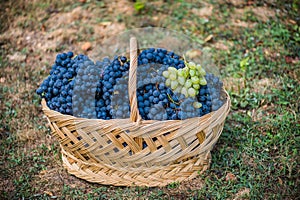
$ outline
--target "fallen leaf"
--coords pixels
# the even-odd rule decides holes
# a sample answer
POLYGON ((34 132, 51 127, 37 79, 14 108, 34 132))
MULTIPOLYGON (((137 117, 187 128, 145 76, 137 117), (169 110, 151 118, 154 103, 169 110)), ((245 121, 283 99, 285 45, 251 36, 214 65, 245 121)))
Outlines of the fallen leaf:
POLYGON ((46 28, 46 27, 43 23, 41 27, 42 32, 45 32, 46 28))
POLYGON ((154 16, 151 18, 155 21, 158 21, 159 19, 159 17, 158 16, 154 16))
POLYGON ((227 173, 225 180, 228 181, 235 181, 236 180, 236 176, 233 174, 229 172, 230 173, 227 173))
POLYGON ((112 22, 108 21, 104 21, 106 22, 100 22, 100 25, 104 26, 108 26, 112 24, 112 22))
POLYGON ((1 77, 0 79, 0 83, 4 83, 6 79, 4 78, 6 77, 1 77))
POLYGON ((84 43, 81 47, 82 50, 86 51, 90 50, 92 46, 90 42, 85 42, 87 43, 84 43))
POLYGON ((289 56, 285 56, 285 60, 287 64, 292 64, 290 63, 294 64, 298 62, 299 60, 297 57, 295 58, 289 56))
POLYGON ((290 19, 287 21, 294 25, 298 23, 297 22, 291 19, 290 19))
POLYGON ((212 34, 208 36, 203 40, 206 42, 210 41, 211 39, 212 41, 213 35, 212 34))
POLYGON ((278 181, 281 186, 283 183, 282 179, 279 177, 278 176, 278 181))
POLYGON ((41 170, 39 174, 42 175, 46 174, 48 171, 46 170, 42 170, 42 172, 41 170))
POLYGON ((53 196, 53 193, 49 191, 44 191, 44 194, 51 196, 53 196))

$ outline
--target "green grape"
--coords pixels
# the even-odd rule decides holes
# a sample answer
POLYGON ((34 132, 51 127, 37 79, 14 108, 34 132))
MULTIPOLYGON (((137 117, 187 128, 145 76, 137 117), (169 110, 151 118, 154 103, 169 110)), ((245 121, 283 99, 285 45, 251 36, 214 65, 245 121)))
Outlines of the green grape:
POLYGON ((200 79, 196 76, 192 77, 191 76, 191 80, 193 84, 199 84, 200 83, 200 79))
POLYGON ((201 79, 200 80, 200 85, 207 85, 207 82, 204 77, 201 79))
POLYGON ((192 82, 189 78, 188 81, 187 79, 184 86, 187 88, 190 88, 192 86, 192 82))
POLYGON ((169 78, 169 72, 168 71, 164 71, 163 74, 163 75, 165 78, 169 78))
POLYGON ((196 71, 192 69, 188 71, 190 72, 189 73, 191 77, 194 77, 196 75, 196 71))
POLYGON ((173 67, 168 67, 168 71, 172 74, 177 74, 177 69, 173 67))
POLYGON ((167 87, 171 86, 171 80, 170 79, 166 79, 166 82, 165 83, 167 87))
POLYGON ((202 68, 200 64, 197 64, 196 67, 196 68, 199 72, 202 68))
POLYGON ((200 75, 205 76, 206 74, 205 70, 202 68, 199 70, 198 70, 200 75))
POLYGON ((182 87, 181 92, 181 94, 185 95, 186 99, 188 96, 188 91, 186 87, 182 87))
POLYGON ((179 76, 178 79, 179 84, 184 85, 186 81, 185 77, 183 77, 179 76))
POLYGON ((181 93, 182 87, 183 86, 177 86, 177 88, 173 91, 176 93, 181 93))
POLYGON ((172 73, 169 75, 169 78, 173 81, 177 79, 177 75, 172 73))
POLYGON ((188 66, 190 69, 195 69, 196 68, 196 64, 194 62, 190 62, 189 61, 188 66))
POLYGON ((186 67, 184 68, 183 69, 185 79, 186 78, 189 76, 189 69, 190 68, 186 67))
POLYGON ((200 85, 198 84, 193 84, 193 88, 197 90, 201 89, 200 88, 200 85))
POLYGON ((189 88, 188 91, 188 95, 192 97, 195 97, 197 92, 196 91, 194 88, 189 88))
POLYGON ((203 105, 199 102, 193 102, 193 107, 196 108, 201 108, 202 106, 203 105))
MULTIPOLYGON (((196 64, 193 62, 186 62, 186 60, 184 60, 186 66, 183 68, 178 70, 174 67, 168 67, 168 70, 163 72, 163 75, 166 79, 166 83, 165 81, 166 86, 171 88, 174 92, 183 94, 186 98, 189 97, 195 97, 199 92, 201 85, 206 85, 207 83, 204 76, 206 73, 204 69, 202 68, 200 64, 196 64)), ((195 108, 199 108, 203 105, 199 102, 195 102, 194 105, 195 108)))
POLYGON ((178 84, 178 82, 174 80, 172 80, 171 83, 171 89, 174 90, 177 88, 178 84))
POLYGON ((177 73, 179 77, 185 77, 185 73, 183 69, 178 69, 177 73))

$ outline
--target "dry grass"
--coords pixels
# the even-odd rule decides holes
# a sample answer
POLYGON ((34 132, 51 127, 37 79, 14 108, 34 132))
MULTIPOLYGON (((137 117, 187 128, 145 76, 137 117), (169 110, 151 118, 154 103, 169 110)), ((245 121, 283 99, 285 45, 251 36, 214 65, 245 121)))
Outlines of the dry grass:
POLYGON ((299 147, 299 120, 297 116, 299 112, 299 58, 296 52, 285 46, 291 41, 297 41, 297 35, 285 24, 289 15, 276 16, 276 9, 265 5, 256 5, 255 1, 227 1, 223 4, 198 3, 193 5, 179 2, 168 4, 158 1, 146 4, 146 8, 139 12, 135 11, 132 1, 45 1, 35 0, 33 1, 5 1, 0 8, 0 32, 0 111, 0 199, 45 198, 55 197, 63 199, 94 199, 99 198, 126 199, 193 199, 230 199, 275 198, 290 199, 298 197, 299 193, 296 187, 299 183, 299 147), (150 25, 161 26, 184 31, 201 40, 212 33, 213 38, 203 45, 211 48, 217 59, 217 66, 228 74, 225 82, 232 95, 234 109, 227 122, 222 136, 213 153, 213 165, 207 173, 189 182, 175 183, 163 188, 130 188, 103 186, 89 183, 69 175, 63 168, 59 153, 59 145, 51 136, 45 119, 41 111, 40 100, 35 93, 36 89, 49 72, 51 64, 58 52, 72 50, 78 54, 83 53, 92 56, 101 45, 101 41, 107 37, 131 27, 141 27, 150 25), (239 62, 246 54, 254 59, 249 61, 250 72, 242 77, 240 71, 239 62), (230 172, 238 178, 235 182, 226 181, 226 176, 230 172), (81 47, 86 42, 91 42, 91 50, 85 52, 81 47), (240 102, 246 99, 248 103, 246 107, 241 107, 240 102), (263 37, 264 33, 269 34, 267 38, 263 37), (255 2, 249 5, 244 2, 255 2), (204 6, 210 9, 203 10, 204 6), (244 85, 245 80, 249 85, 244 85))

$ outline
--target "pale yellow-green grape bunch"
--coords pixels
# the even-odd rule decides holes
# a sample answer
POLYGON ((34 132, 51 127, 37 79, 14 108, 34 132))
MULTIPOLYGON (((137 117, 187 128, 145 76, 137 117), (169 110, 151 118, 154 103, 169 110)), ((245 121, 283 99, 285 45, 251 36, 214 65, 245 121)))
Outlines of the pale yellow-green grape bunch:
POLYGON ((175 92, 183 94, 186 98, 191 97, 195 97, 199 92, 200 87, 207 84, 205 77, 206 73, 204 69, 202 68, 200 64, 196 64, 193 62, 185 62, 185 67, 177 70, 175 67, 170 67, 165 72, 164 70, 163 75, 166 79, 166 86, 171 87, 171 89, 175 92))

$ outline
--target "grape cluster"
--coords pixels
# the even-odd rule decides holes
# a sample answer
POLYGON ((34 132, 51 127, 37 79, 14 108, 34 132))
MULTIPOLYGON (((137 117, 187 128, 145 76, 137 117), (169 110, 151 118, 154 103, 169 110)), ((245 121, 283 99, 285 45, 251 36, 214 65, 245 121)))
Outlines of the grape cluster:
POLYGON ((174 120, 178 119, 179 104, 179 100, 177 96, 173 93, 171 89, 166 87, 164 83, 154 84, 150 83, 141 87, 137 91, 137 96, 138 106, 139 112, 142 118, 148 120, 168 120, 172 119, 174 120))
POLYGON ((114 90, 114 87, 124 74, 128 71, 129 67, 129 62, 125 56, 120 56, 122 57, 116 57, 111 61, 107 58, 103 60, 103 65, 106 66, 102 74, 102 95, 99 99, 98 98, 96 103, 98 112, 97 114, 97 118, 102 119, 108 119, 106 120, 112 119, 114 115, 115 117, 114 109, 112 109, 112 107, 111 102, 114 90))
POLYGON ((76 63, 81 63, 89 60, 87 56, 81 55, 77 56, 76 58, 72 59, 73 55, 74 55, 73 52, 58 54, 50 72, 50 76, 46 78, 36 92, 42 97, 46 99, 47 104, 50 109, 60 112, 64 114, 68 114, 73 115, 72 106, 72 98, 74 85, 75 83, 74 78, 77 74, 78 70, 78 64, 76 63))
POLYGON ((197 96, 197 99, 201 106, 199 109, 199 116, 202 116, 211 112, 211 108, 212 104, 211 100, 211 94, 209 88, 208 90, 208 85, 204 85, 206 86, 201 86, 201 87, 197 96))
POLYGON ((165 72, 164 70, 163 75, 166 79, 166 85, 171 87, 171 89, 178 93, 184 94, 186 98, 191 97, 195 97, 198 93, 201 85, 206 85, 207 83, 204 76, 206 74, 204 70, 201 66, 202 65, 197 65, 193 62, 189 62, 188 64, 187 62, 185 67, 177 70, 177 69, 173 67, 169 67, 165 72))
POLYGON ((63 114, 73 115, 77 117, 91 118, 108 119, 112 119, 111 110, 111 95, 113 91, 113 87, 118 79, 129 69, 129 63, 126 57, 115 57, 112 61, 105 57, 102 62, 98 61, 95 63, 86 56, 82 55, 74 56, 73 52, 58 54, 49 76, 45 79, 41 85, 37 90, 37 94, 46 99, 47 104, 50 109, 57 111, 63 114))
MULTIPOLYGON (((210 73, 207 73, 205 77, 207 81, 207 85, 206 94, 208 95, 206 98, 206 102, 208 102, 208 106, 210 107, 211 105, 211 110, 214 111, 218 110, 224 103, 225 102, 224 95, 222 95, 223 82, 216 76, 210 73)), ((201 99, 201 95, 200 93, 200 97, 201 99)))
POLYGON ((201 116, 204 114, 201 111, 202 107, 202 104, 198 102, 196 98, 194 97, 187 97, 189 98, 184 98, 180 104, 180 108, 179 119, 185 119, 201 116))
POLYGON ((125 119, 130 117, 130 107, 129 102, 128 87, 128 83, 129 75, 128 71, 123 74, 122 78, 118 79, 118 80, 113 89, 113 93, 111 99, 111 108, 110 113, 113 119, 125 119))
POLYGON ((173 52, 169 52, 165 49, 160 48, 154 49, 156 48, 148 48, 150 49, 146 49, 141 52, 138 57, 138 66, 150 63, 153 63, 163 65, 172 66, 176 68, 177 69, 184 68, 185 66, 184 61, 179 58, 181 57, 173 52))
POLYGON ((179 69, 184 67, 184 63, 183 60, 180 60, 179 56, 171 52, 167 52, 166 50, 162 49, 152 49, 143 50, 139 56, 139 63, 137 71, 137 96, 138 106, 139 112, 142 118, 146 120, 168 120, 172 119, 174 120, 178 119, 179 101, 177 97, 170 88, 165 85, 166 78, 161 74, 171 65, 175 65, 179 69))
POLYGON ((90 118, 96 118, 95 102, 95 98, 100 95, 95 96, 95 94, 101 93, 101 84, 100 79, 101 69, 101 65, 90 60, 86 60, 83 62, 77 62, 78 67, 78 71, 75 79, 75 86, 73 89, 73 115, 77 117, 90 118))

